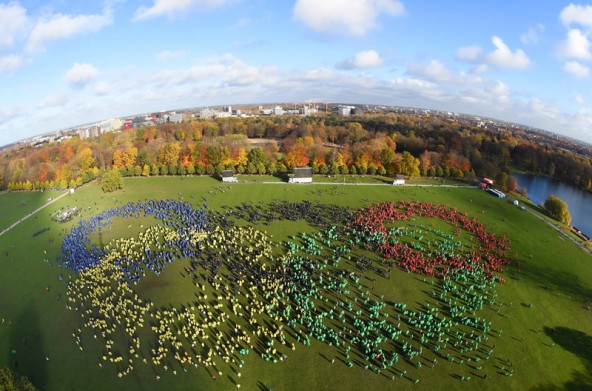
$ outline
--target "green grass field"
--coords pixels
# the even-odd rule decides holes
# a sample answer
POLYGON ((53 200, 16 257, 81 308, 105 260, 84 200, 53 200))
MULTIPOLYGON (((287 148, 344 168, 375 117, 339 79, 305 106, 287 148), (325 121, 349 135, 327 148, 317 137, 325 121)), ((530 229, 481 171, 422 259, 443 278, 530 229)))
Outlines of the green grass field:
POLYGON ((0 209, 2 212, 0 215, 0 231, 14 223, 27 214, 32 212, 40 206, 55 198, 64 192, 18 192, 4 193, 0 194, 0 209))
MULTIPOLYGON (((315 185, 269 185, 258 183, 223 184, 212 178, 169 178, 125 179, 125 190, 105 195, 97 184, 88 185, 50 205, 0 238, 0 364, 27 376, 42 390, 118 389, 141 390, 159 389, 192 390, 236 389, 237 376, 233 369, 226 367, 214 382, 205 368, 178 371, 177 375, 139 363, 130 375, 119 380, 115 366, 110 364, 98 365, 104 344, 83 328, 81 352, 72 335, 82 324, 81 315, 65 308, 65 282, 70 274, 55 261, 64 235, 77 221, 61 224, 50 221, 50 214, 65 206, 77 206, 83 210, 79 218, 86 219, 108 208, 120 206, 128 202, 149 199, 182 199, 198 206, 205 202, 210 209, 219 211, 248 202, 266 204, 272 201, 310 201, 358 208, 382 201, 415 200, 452 206, 477 218, 491 231, 508 236, 512 242, 511 257, 521 263, 521 273, 513 266, 504 275, 506 282, 497 286, 499 312, 486 307, 478 314, 492 323, 492 330, 504 329, 502 338, 490 337, 488 343, 496 345, 495 351, 478 374, 487 378, 472 375, 475 363, 458 364, 441 361, 433 369, 427 365, 419 369, 402 360, 397 366, 408 372, 406 377, 396 379, 355 366, 350 368, 338 360, 332 365, 337 350, 311 337, 311 346, 298 345, 286 361, 276 364, 266 362, 256 355, 247 356, 240 383, 245 390, 424 389, 428 390, 469 389, 497 390, 504 389, 521 390, 592 389, 592 310, 588 309, 592 304, 592 257, 529 213, 476 189, 461 188, 315 185), (504 360, 511 360, 513 376, 500 375, 501 367, 508 367, 504 360), (51 229, 36 236, 32 235, 46 226, 51 229), (459 376, 472 376, 469 382, 459 381, 459 376)), ((191 301, 194 287, 183 276, 184 260, 171 264, 160 277, 148 276, 134 289, 143 298, 149 298, 159 305, 178 305, 191 301)), ((414 311, 430 300, 428 284, 421 275, 407 273, 394 267, 390 279, 377 277, 375 283, 365 279, 366 286, 374 285, 373 294, 383 294, 391 300, 407 303, 414 311)), ((48 193, 12 193, 0 195, 0 227, 8 225, 47 202, 48 193)), ((106 243, 111 239, 136 236, 141 228, 154 222, 151 218, 114 220, 113 229, 93 237, 93 241, 106 243)), ((297 233, 316 231, 305 222, 278 222, 269 225, 258 224, 254 227, 272 234, 274 240, 282 241, 297 233)), ((436 227, 453 232, 447 224, 436 221, 436 227)), ((410 222, 402 222, 399 226, 409 226, 410 222)))

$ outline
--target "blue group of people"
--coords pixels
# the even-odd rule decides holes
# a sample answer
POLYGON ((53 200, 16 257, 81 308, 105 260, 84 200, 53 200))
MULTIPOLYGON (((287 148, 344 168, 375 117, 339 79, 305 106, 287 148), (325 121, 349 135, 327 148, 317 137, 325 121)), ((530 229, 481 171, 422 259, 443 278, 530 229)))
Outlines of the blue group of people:
POLYGON ((107 250, 96 244, 91 243, 91 235, 98 230, 111 225, 113 217, 132 218, 139 218, 149 216, 153 216, 166 227, 175 230, 178 234, 172 242, 166 248, 155 251, 149 248, 144 249, 144 265, 135 264, 134 268, 124 268, 124 273, 130 283, 139 281, 140 275, 140 268, 144 266, 158 274, 163 270, 165 265, 175 259, 194 256, 196 248, 189 239, 192 232, 200 232, 204 231, 208 222, 208 217, 206 211, 201 209, 195 209, 187 202, 169 199, 170 200, 149 200, 144 202, 130 203, 120 207, 108 209, 94 216, 88 220, 82 220, 65 236, 62 246, 62 254, 59 260, 69 269, 78 272, 97 265, 106 254, 107 250))

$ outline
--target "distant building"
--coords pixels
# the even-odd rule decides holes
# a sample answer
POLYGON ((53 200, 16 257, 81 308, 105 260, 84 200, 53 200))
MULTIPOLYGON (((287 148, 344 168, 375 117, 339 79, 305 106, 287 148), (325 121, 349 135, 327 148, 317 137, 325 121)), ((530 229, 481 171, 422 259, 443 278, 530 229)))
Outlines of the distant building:
POLYGON ((173 113, 175 114, 170 114, 167 121, 170 123, 181 123, 183 120, 183 115, 179 113, 173 113))
POLYGON ((312 168, 308 167, 304 167, 302 168, 296 168, 295 167, 293 177, 289 178, 289 183, 312 183, 312 168))
POLYGON ((122 121, 118 118, 113 118, 115 119, 111 119, 103 121, 97 124, 97 126, 99 130, 99 134, 101 134, 121 129, 123 125, 123 121, 122 121))
POLYGON ((405 176, 400 174, 397 174, 394 180, 392 185, 404 185, 405 183, 405 176))
POLYGON ((78 129, 76 132, 80 139, 85 139, 93 137, 98 137, 102 132, 101 133, 101 128, 98 126, 89 126, 87 127, 78 129))
POLYGON ((331 108, 332 114, 339 116, 350 116, 355 108, 356 107, 350 106, 345 106, 339 105, 341 106, 335 106, 331 108))
POLYGON ((283 115, 284 113, 284 111, 282 107, 280 106, 276 106, 273 111, 273 114, 276 115, 283 115))
POLYGON ((506 198, 506 194, 496 189, 490 188, 487 191, 491 194, 495 196, 495 197, 502 198, 506 198))
POLYGON ((211 109, 207 108, 205 109, 201 109, 199 113, 200 118, 213 118, 215 114, 215 111, 211 109))
POLYGON ((222 182, 227 183, 237 183, 238 181, 236 177, 234 177, 234 171, 232 170, 223 170, 221 174, 222 178, 222 182))
POLYGON ((224 111, 222 112, 215 112, 213 116, 215 118, 224 118, 231 117, 233 113, 224 111))
POLYGON ((313 107, 304 106, 299 110, 300 112, 300 114, 307 116, 312 115, 316 115, 318 112, 317 108, 313 107))
POLYGON ((482 189, 488 189, 492 187, 494 183, 492 180, 484 177, 485 178, 482 178, 479 184, 479 187, 482 189))

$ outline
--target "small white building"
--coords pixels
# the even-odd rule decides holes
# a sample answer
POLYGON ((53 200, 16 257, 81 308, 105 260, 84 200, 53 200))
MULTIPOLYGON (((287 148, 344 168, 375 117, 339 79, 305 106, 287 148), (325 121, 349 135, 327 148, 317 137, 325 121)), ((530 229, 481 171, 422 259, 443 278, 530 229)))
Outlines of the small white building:
POLYGON ((312 168, 308 167, 304 167, 302 168, 295 168, 294 171, 294 176, 289 179, 289 183, 312 183, 312 168))
POLYGON ((236 177, 234 177, 234 172, 231 170, 223 170, 222 173, 222 182, 227 183, 237 183, 238 181, 236 177))
POLYGON ((276 106, 273 111, 274 115, 283 115, 284 113, 284 111, 282 107, 280 106, 276 106))
POLYGON ((392 185, 404 185, 405 183, 405 179, 396 179, 394 180, 392 185))
POLYGON ((179 113, 173 113, 168 116, 168 122, 173 123, 182 123, 183 119, 183 115, 179 113))

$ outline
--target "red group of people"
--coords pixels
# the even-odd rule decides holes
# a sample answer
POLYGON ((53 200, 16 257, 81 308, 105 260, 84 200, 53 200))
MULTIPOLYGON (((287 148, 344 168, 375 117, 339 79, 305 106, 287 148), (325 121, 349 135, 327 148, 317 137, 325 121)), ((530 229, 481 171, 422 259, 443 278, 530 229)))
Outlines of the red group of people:
POLYGON ((506 237, 487 232, 484 226, 476 219, 470 219, 466 213, 461 213, 456 210, 443 205, 428 203, 404 201, 384 203, 368 207, 360 212, 353 220, 353 226, 369 235, 382 231, 388 238, 388 228, 384 225, 396 221, 407 220, 414 217, 436 218, 469 232, 479 241, 482 251, 471 251, 461 255, 439 254, 432 257, 427 257, 421 252, 411 248, 402 242, 392 243, 388 240, 384 241, 375 248, 384 258, 391 258, 399 260, 401 266, 413 272, 428 275, 440 276, 456 269, 472 270, 477 264, 482 268, 489 278, 493 278, 495 273, 503 271, 503 266, 510 262, 505 253, 510 249, 510 242, 506 237))

